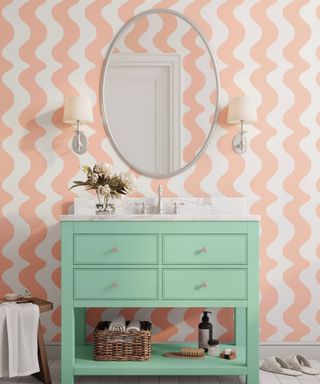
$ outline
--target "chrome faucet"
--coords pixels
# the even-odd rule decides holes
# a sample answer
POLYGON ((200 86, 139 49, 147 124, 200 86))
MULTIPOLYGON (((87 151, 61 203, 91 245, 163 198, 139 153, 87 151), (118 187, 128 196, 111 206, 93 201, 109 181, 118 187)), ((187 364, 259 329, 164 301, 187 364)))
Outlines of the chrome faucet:
POLYGON ((173 212, 174 214, 178 214, 179 212, 179 206, 184 205, 184 203, 182 202, 175 201, 173 204, 173 212))
POLYGON ((158 199, 157 212, 158 214, 162 214, 163 212, 162 195, 163 189, 161 185, 162 184, 159 184, 158 189, 158 199))

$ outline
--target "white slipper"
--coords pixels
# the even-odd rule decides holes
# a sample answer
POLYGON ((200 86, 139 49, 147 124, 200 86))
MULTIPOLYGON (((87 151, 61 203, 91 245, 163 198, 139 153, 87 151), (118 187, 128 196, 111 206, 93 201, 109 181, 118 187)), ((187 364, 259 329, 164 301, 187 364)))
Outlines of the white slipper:
POLYGON ((310 363, 306 358, 301 355, 292 355, 287 358, 286 361, 290 368, 300 371, 306 374, 313 375, 320 375, 320 370, 318 369, 312 368, 311 364, 310 363))
POLYGON ((297 370, 290 369, 289 365, 285 361, 280 358, 275 356, 271 356, 263 360, 262 361, 260 365, 260 369, 270 372, 292 376, 299 376, 303 373, 297 370))

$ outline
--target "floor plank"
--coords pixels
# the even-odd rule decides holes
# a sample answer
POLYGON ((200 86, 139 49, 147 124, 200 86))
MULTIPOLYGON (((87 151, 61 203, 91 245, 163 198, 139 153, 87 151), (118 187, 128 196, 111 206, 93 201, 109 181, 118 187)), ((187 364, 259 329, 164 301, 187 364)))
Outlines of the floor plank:
POLYGON ((319 384, 319 379, 314 376, 308 375, 304 375, 300 377, 299 376, 298 380, 300 384, 319 384))
MULTIPOLYGON (((179 377, 175 376, 162 376, 164 377, 159 377, 159 379, 158 383, 161 384, 179 384, 179 377)), ((152 384, 156 382, 149 382, 145 384, 153 383, 152 384)))
MULTIPOLYGON (((142 376, 144 377, 140 377, 140 379, 139 384, 159 384, 160 382, 160 377, 156 376, 142 376)), ((178 380, 178 378, 176 379, 178 380)), ((178 383, 178 381, 176 382, 178 383)))
POLYGON ((199 379, 200 384, 221 384, 218 376, 212 377, 214 376, 200 376, 199 379))
POLYGON ((139 377, 137 376, 124 376, 120 378, 120 384, 139 384, 139 377))
POLYGON ((261 373, 261 370, 260 373, 260 384, 280 384, 280 382, 277 376, 278 375, 272 374, 274 373, 270 373, 264 374, 266 373, 261 373))
POLYGON ((195 376, 183 376, 179 377, 179 384, 199 384, 199 377, 195 376))
POLYGON ((223 384, 240 384, 239 378, 236 376, 219 376, 220 383, 223 384))
POLYGON ((120 377, 116 376, 101 376, 99 380, 99 384, 120 384, 120 377))
POLYGON ((276 375, 279 380, 280 383, 283 384, 301 384, 297 377, 293 377, 286 375, 280 374, 278 374, 276 375))
POLYGON ((83 376, 79 378, 78 383, 81 384, 95 384, 99 383, 99 380, 100 378, 96 376, 83 376))

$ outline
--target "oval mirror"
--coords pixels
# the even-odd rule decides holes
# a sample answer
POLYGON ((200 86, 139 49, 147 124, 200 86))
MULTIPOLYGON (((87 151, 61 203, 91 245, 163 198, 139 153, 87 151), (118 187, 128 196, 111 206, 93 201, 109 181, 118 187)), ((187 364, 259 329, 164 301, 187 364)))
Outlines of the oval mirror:
POLYGON ((107 133, 120 157, 133 169, 143 175, 155 178, 162 178, 175 175, 185 170, 196 161, 207 146, 212 136, 217 118, 219 102, 219 78, 215 59, 206 40, 200 30, 185 16, 175 11, 164 9, 154 9, 140 14, 129 20, 116 35, 108 49, 102 73, 100 98, 103 118, 107 133))

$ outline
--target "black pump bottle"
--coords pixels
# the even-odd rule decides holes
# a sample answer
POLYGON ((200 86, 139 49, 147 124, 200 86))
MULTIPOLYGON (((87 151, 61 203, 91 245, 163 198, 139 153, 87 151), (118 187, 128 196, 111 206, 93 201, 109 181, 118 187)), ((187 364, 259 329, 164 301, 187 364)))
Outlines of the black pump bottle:
POLYGON ((199 348, 203 348, 207 353, 208 349, 208 341, 213 338, 212 337, 213 328, 211 323, 209 321, 208 313, 213 313, 209 311, 203 311, 203 315, 202 320, 198 327, 198 344, 199 348))

